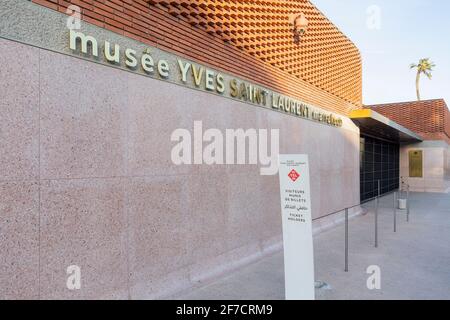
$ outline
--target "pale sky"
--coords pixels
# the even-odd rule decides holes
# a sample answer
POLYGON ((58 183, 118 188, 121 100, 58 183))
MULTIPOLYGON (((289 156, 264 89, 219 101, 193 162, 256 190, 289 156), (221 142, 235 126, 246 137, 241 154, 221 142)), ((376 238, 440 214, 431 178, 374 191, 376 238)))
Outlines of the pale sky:
POLYGON ((432 81, 425 76, 421 76, 421 99, 427 99, 444 98, 450 108, 450 1, 445 0, 311 0, 335 25, 353 41, 360 50, 363 60, 363 104, 371 104, 417 100, 415 88, 415 71, 409 69, 410 63, 417 62, 421 58, 430 58, 436 65, 432 81), (378 11, 380 19, 376 19, 378 11))

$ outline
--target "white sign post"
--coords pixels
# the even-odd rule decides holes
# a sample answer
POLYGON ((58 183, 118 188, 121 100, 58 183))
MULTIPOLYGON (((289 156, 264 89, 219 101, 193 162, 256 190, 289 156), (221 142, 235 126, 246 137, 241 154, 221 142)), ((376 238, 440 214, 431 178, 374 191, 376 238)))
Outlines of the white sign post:
POLYGON ((285 281, 285 294, 287 300, 314 300, 314 272, 313 249, 311 208, 309 167, 307 155, 279 155, 279 174, 281 203, 284 255, 285 281))

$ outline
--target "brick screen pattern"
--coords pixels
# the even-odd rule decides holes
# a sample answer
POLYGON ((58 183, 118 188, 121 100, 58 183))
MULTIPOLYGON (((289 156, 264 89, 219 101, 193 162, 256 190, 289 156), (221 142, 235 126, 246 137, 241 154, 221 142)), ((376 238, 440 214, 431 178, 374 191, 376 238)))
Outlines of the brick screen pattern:
POLYGON ((332 24, 308 1, 277 0, 273 1, 242 1, 190 0, 166 1, 150 0, 151 3, 165 9, 172 15, 188 22, 193 26, 204 29, 210 34, 215 35, 244 51, 266 62, 338 96, 356 103, 361 100, 361 88, 356 75, 361 73, 361 64, 360 53, 353 43, 348 39, 332 24), (302 37, 299 45, 293 41, 294 36, 289 21, 289 15, 304 12, 309 22, 306 34, 302 37))
POLYGON ((95 25, 187 58, 236 75, 298 99, 346 115, 349 111, 362 107, 362 64, 358 48, 342 33, 316 8, 307 0, 290 1, 286 0, 269 1, 265 0, 238 1, 234 0, 221 1, 213 0, 168 1, 142 0, 31 0, 33 2, 64 13, 70 4, 80 6, 83 20, 95 25), (298 44, 295 43, 294 34, 289 23, 289 14, 304 12, 309 22, 308 29, 298 44))
POLYGON ((442 99, 436 99, 434 100, 428 100, 375 105, 367 106, 365 107, 372 109, 418 134, 426 140, 444 140, 450 143, 450 112, 445 101, 442 99))

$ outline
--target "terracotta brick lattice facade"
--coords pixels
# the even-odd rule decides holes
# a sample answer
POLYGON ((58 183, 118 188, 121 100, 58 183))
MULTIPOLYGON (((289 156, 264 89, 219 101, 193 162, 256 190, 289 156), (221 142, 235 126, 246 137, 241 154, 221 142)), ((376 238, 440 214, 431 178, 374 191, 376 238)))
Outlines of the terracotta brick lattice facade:
POLYGON ((427 140, 445 140, 450 142, 450 112, 444 100, 442 99, 435 100, 431 100, 410 102, 395 103, 367 106, 368 107, 409 129, 415 132, 427 140))
POLYGON ((146 0, 32 0, 33 2, 64 13, 70 4, 78 5, 82 10, 82 19, 95 25, 176 54, 237 75, 298 99, 344 114, 362 106, 362 66, 359 49, 342 33, 312 4, 306 0, 291 1, 287 0, 270 1, 266 0, 239 1, 233 0, 221 1, 213 0, 168 1, 146 0), (308 23, 307 31, 296 44, 289 16, 304 13, 308 23))

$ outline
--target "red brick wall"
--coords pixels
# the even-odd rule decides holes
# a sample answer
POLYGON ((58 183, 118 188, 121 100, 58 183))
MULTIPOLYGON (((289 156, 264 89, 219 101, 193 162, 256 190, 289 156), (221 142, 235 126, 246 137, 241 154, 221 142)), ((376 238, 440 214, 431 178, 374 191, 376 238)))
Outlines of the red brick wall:
MULTIPOLYGON (((271 89, 338 113, 346 114, 350 111, 361 107, 362 67, 358 49, 307 0, 300 0, 295 2, 284 0, 276 1, 256 1, 251 5, 273 3, 268 10, 285 13, 303 10, 311 22, 311 26, 298 50, 303 50, 301 56, 291 54, 291 46, 279 50, 286 52, 275 55, 279 60, 274 61, 265 59, 249 51, 250 47, 231 41, 225 41, 221 36, 202 27, 201 23, 197 26, 177 15, 166 6, 149 4, 144 0, 33 0, 33 2, 64 13, 70 4, 78 5, 82 10, 82 19, 95 25, 187 58, 236 75, 265 86, 271 89), (296 68, 302 72, 296 72, 296 68)), ((245 4, 235 0, 228 1, 239 7, 245 4)), ((282 43, 294 40, 279 38, 282 43)), ((212 4, 216 2, 203 0, 199 2, 212 4)), ((278 35, 280 26, 272 30, 278 35)), ((247 32, 244 24, 241 32, 247 32)), ((291 37, 284 32, 282 37, 291 37)), ((187 1, 189 4, 200 1, 187 1)), ((271 44, 277 45, 277 41, 271 44)))
POLYGON ((444 100, 442 99, 435 100, 432 100, 409 102, 386 104, 370 106, 366 106, 396 122, 401 125, 415 132, 427 140, 443 140, 450 141, 450 112, 444 100))
POLYGON ((450 113, 447 108, 446 112, 443 113, 445 114, 444 121, 444 130, 447 136, 450 137, 450 113))

